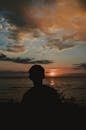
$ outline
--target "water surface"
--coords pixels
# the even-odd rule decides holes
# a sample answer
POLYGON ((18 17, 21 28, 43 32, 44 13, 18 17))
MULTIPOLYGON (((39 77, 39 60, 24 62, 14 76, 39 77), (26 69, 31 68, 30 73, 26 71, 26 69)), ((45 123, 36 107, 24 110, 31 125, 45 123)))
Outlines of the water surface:
MULTIPOLYGON (((50 87, 54 87, 58 92, 63 93, 64 97, 67 99, 72 98, 70 97, 74 97, 75 98, 77 103, 81 104, 85 104, 86 106, 86 78, 47 78, 44 80, 44 84, 48 84, 50 87)), ((21 101, 23 96, 26 91, 32 87, 33 87, 33 85, 31 81, 27 78, 6 78, 8 79, 4 78, 6 79, 0 79, 0 101, 7 101, 11 99, 17 102, 20 102, 21 101)))

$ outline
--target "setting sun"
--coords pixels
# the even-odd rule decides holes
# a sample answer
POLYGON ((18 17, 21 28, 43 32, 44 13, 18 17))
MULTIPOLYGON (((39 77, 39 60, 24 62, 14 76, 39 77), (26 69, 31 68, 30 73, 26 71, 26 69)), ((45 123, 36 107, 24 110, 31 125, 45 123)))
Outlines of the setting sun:
POLYGON ((57 69, 48 69, 46 72, 46 76, 53 77, 54 77, 58 76, 58 72, 57 69))
POLYGON ((56 74, 54 71, 50 72, 49 76, 50 75, 52 77, 56 76, 56 74))

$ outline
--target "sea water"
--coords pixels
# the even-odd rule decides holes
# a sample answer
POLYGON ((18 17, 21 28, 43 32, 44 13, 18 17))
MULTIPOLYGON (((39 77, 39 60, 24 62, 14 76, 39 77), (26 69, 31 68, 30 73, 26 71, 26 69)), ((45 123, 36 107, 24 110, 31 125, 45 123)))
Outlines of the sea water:
MULTIPOLYGON (((52 87, 56 89, 59 93, 62 93, 65 99, 70 99, 71 97, 75 99, 76 101, 76 103, 82 104, 86 105, 86 78, 71 78, 65 77, 67 78, 47 78, 43 81, 45 85, 46 84, 50 87, 52 87)), ((0 79, 0 101, 2 102, 10 100, 12 100, 16 102, 21 102, 23 96, 25 92, 29 90, 29 89, 34 86, 33 85, 31 81, 27 78, 4 78, 0 79)))

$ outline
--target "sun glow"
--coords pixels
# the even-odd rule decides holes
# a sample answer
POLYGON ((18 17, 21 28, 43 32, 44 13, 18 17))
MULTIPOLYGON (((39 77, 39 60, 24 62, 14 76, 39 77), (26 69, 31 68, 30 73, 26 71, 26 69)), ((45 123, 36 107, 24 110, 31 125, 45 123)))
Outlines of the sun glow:
POLYGON ((51 71, 49 75, 52 77, 56 76, 56 72, 52 71, 52 73, 51 71))
POLYGON ((59 74, 58 73, 57 69, 48 69, 46 73, 47 76, 51 77, 55 77, 59 74))
POLYGON ((48 68, 47 70, 46 68, 45 75, 48 77, 58 77, 64 75, 65 73, 69 73, 70 71, 70 69, 60 68, 62 69, 58 68, 59 69, 55 68, 48 68))

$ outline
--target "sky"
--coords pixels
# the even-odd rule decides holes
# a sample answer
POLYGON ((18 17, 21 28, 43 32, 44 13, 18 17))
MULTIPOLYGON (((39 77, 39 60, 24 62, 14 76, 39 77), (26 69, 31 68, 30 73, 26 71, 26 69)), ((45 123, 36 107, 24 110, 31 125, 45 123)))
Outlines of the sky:
POLYGON ((0 0, 0 71, 23 71, 27 72, 30 67, 34 64, 41 64, 46 70, 47 74, 51 73, 51 75, 55 75, 53 74, 60 75, 64 74, 77 73, 86 74, 86 1, 84 0, 15 0, 14 2, 11 0, 0 0), (53 73, 50 72, 52 71, 53 73))

